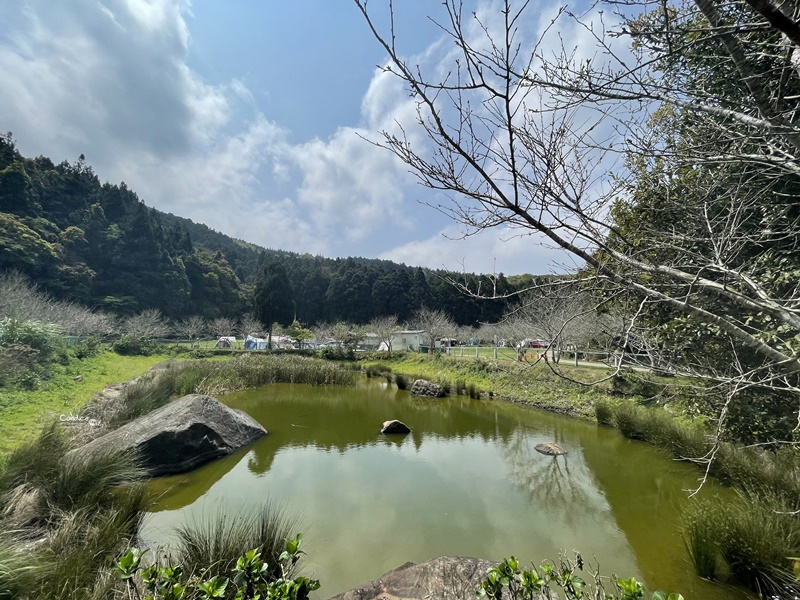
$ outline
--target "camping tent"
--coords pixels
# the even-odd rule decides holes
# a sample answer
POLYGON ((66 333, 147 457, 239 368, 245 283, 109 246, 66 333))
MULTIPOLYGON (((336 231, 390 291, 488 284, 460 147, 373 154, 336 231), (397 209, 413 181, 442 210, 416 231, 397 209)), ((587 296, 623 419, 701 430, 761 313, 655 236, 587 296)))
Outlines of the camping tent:
POLYGON ((244 345, 245 349, 250 350, 262 350, 267 349, 267 344, 266 340, 248 335, 245 340, 244 345))
POLYGON ((233 345, 236 341, 236 337, 224 336, 220 337, 215 345, 215 348, 233 348, 233 345))

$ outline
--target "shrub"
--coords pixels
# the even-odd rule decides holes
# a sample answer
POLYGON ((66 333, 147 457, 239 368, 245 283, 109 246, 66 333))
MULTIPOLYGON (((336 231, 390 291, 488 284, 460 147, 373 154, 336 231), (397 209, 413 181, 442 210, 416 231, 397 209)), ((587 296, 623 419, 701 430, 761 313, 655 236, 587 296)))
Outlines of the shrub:
POLYGON ((125 334, 111 344, 111 349, 118 354, 125 356, 148 356, 153 354, 157 348, 157 344, 153 341, 130 334, 125 334))
MULTIPOLYGON (((538 568, 522 569, 517 557, 511 556, 489 570, 477 591, 477 597, 498 600, 505 598, 513 600, 529 600, 535 598, 559 598, 563 596, 569 600, 603 598, 607 600, 643 600, 645 596, 645 587, 634 578, 620 579, 613 575, 609 578, 601 575, 598 568, 584 570, 584 561, 578 553, 572 561, 562 554, 557 565, 546 561, 538 568)), ((684 600, 682 595, 674 593, 668 595, 662 591, 656 591, 650 597, 654 600, 684 600)))
POLYGON ((128 597, 141 597, 133 582, 135 576, 139 574, 146 590, 154 593, 147 598, 176 598, 196 599, 224 598, 232 600, 266 599, 277 600, 306 600, 309 594, 320 587, 319 581, 303 577, 292 578, 291 574, 304 551, 300 549, 303 536, 299 535, 286 539, 281 552, 273 565, 269 565, 259 549, 255 548, 225 562, 236 564, 231 568, 223 570, 223 574, 212 576, 209 569, 203 568, 197 573, 181 564, 170 564, 162 565, 160 561, 142 570, 142 558, 147 551, 142 552, 136 548, 131 548, 112 562, 113 571, 118 579, 125 581, 128 588, 128 597))
POLYGON ((640 396, 646 398, 651 398, 663 393, 665 386, 657 383, 653 381, 639 372, 631 370, 625 370, 611 378, 611 393, 615 395, 624 396, 640 396))
POLYGON ((63 330, 56 325, 32 320, 22 320, 8 317, 0 320, 0 346, 23 345, 37 350, 36 360, 41 363, 48 362, 64 351, 65 343, 63 337, 63 330))
POLYGON ((81 360, 94 357, 98 355, 102 348, 100 340, 93 337, 89 337, 73 347, 72 352, 76 358, 81 360))

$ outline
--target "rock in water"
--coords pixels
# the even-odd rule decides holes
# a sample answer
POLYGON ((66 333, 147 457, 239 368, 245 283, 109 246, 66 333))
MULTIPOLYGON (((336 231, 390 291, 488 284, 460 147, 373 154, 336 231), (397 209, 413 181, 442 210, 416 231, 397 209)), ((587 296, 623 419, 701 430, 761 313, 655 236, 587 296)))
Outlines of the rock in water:
POLYGON ((72 451, 81 453, 92 452, 116 452, 137 451, 142 457, 144 466, 153 477, 187 472, 215 459, 229 454, 267 434, 266 430, 250 416, 239 410, 231 409, 210 396, 191 394, 157 409, 72 451))
POLYGON ((436 398, 445 396, 443 389, 439 385, 423 379, 416 379, 411 388, 411 395, 419 397, 432 397, 436 398))
POLYGON ((497 564, 483 559, 463 557, 440 557, 418 564, 408 563, 383 575, 379 578, 362 584, 329 600, 428 600, 454 598, 475 598, 475 594, 488 570, 497 564))
POLYGON ((411 432, 410 428, 399 420, 390 420, 383 423, 381 431, 382 434, 405 434, 411 432))
POLYGON ((548 443, 540 443, 535 446, 535 450, 543 454, 551 456, 565 455, 569 452, 561 448, 561 447, 554 443, 546 442, 548 443))

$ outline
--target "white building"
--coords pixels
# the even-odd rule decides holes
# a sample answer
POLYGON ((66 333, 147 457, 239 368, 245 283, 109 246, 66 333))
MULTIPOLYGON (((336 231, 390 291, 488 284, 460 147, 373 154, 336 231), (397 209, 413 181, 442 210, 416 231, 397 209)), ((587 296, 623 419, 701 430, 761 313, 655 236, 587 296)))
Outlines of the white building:
MULTIPOLYGON (((391 340, 392 351, 407 351, 418 352, 420 346, 424 346, 428 344, 424 330, 408 330, 404 331, 399 331, 394 333, 391 340)), ((388 350, 385 342, 382 342, 379 348, 381 350, 388 350)))

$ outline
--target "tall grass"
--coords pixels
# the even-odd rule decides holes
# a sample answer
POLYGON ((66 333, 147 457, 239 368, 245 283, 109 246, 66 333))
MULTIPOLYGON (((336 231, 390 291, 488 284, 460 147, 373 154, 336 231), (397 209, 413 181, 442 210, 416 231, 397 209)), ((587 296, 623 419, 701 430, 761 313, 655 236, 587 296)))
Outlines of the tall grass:
POLYGON ((693 563, 701 576, 715 578, 718 564, 723 563, 735 578, 764 597, 796 597, 800 592, 800 586, 793 572, 793 557, 800 555, 800 522, 781 499, 773 495, 754 494, 739 491, 734 501, 722 503, 705 500, 691 503, 685 516, 687 524, 683 535, 693 563))
POLYGON ((613 425, 613 412, 611 404, 603 401, 595 402, 595 416, 598 423, 604 425, 613 425))
POLYGON ((146 493, 143 487, 137 485, 132 489, 117 494, 116 502, 103 509, 94 509, 89 506, 65 513, 61 516, 58 527, 49 532, 45 555, 46 561, 38 571, 38 581, 33 589, 35 593, 33 597, 60 599, 83 598, 93 594, 99 583, 103 589, 108 587, 107 577, 108 571, 106 557, 117 555, 133 543, 141 522, 143 512, 147 507, 146 493))
POLYGON ((36 441, 15 451, 3 465, 0 482, 3 510, 0 528, 17 531, 5 535, 0 546, 0 563, 12 564, 0 576, 0 597, 16 585, 19 597, 64 599, 88 597, 93 594, 98 579, 108 580, 104 558, 119 552, 132 542, 148 504, 145 487, 137 482, 143 473, 134 454, 83 455, 78 452, 65 454, 68 447, 67 435, 57 424, 45 429, 36 441), (24 570, 9 560, 21 553, 30 557, 24 570), (29 546, 35 546, 38 550, 32 554, 29 546))
MULTIPOLYGON (((782 597, 789 593, 800 594, 800 588, 793 573, 791 557, 800 557, 800 452, 792 445, 772 452, 722 442, 717 444, 716 453, 708 467, 709 473, 724 483, 738 490, 735 502, 725 502, 717 499, 692 502, 684 517, 684 539, 693 565, 700 576, 711 579, 717 577, 721 566, 725 566, 736 579, 765 596, 772 594, 782 597)), ((698 425, 680 422, 663 410, 645 408, 629 402, 597 403, 596 410, 598 420, 615 425, 625 437, 647 441, 666 450, 678 459, 699 459, 710 456, 716 441, 698 425)))
POLYGON ((368 378, 375 377, 384 377, 391 373, 392 369, 388 365, 377 363, 379 364, 371 364, 365 367, 364 372, 368 378))
MULTIPOLYGON (((727 442, 720 442, 716 455, 708 471, 722 482, 735 488, 778 496, 790 504, 800 502, 800 452, 794 446, 786 446, 774 451, 766 451, 754 448, 740 446, 727 442)), ((615 403, 598 403, 595 408, 598 419, 617 427, 625 437, 647 441, 668 451, 677 459, 697 459, 708 455, 714 446, 715 440, 702 427, 693 423, 679 421, 662 409, 641 407, 627 401, 615 403)))
POLYGON ((684 532, 684 540, 691 561, 696 573, 701 577, 711 580, 717 579, 718 573, 718 539, 716 535, 719 525, 714 519, 715 515, 714 504, 702 503, 692 504, 692 509, 683 515, 685 521, 684 532))
POLYGON ((9 531, 0 533, 0 600, 8 600, 19 597, 26 588, 30 588, 36 580, 35 573, 40 565, 40 559, 38 554, 22 550, 15 541, 13 534, 22 532, 9 531))
POLYGON ((169 363, 165 369, 149 374, 125 388, 120 402, 99 406, 88 406, 84 414, 102 422, 113 429, 168 403, 172 398, 192 393, 215 395, 275 383, 299 383, 311 385, 355 385, 359 371, 333 362, 302 356, 272 355, 243 355, 233 359, 224 361, 210 361, 206 360, 169 363))
POLYGON ((269 577, 279 577, 281 573, 278 559, 285 546, 285 540, 295 535, 301 524, 299 517, 291 513, 286 506, 269 501, 251 513, 232 517, 221 513, 182 525, 177 529, 178 547, 175 554, 176 562, 184 566, 188 573, 202 574, 206 577, 229 574, 238 557, 255 548, 260 550, 262 558, 267 564, 269 577))

